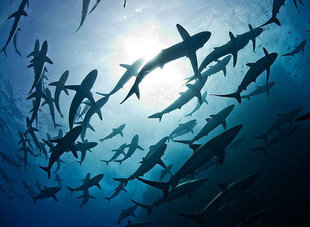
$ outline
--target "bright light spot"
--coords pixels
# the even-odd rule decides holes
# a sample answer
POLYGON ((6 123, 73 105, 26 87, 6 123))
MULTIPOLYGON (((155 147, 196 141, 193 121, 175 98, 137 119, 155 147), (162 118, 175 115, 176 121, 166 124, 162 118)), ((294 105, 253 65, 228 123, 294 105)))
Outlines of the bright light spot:
MULTIPOLYGON (((141 101, 146 107, 159 106, 159 110, 164 108, 169 105, 179 96, 179 92, 184 91, 186 87, 181 87, 184 83, 184 78, 188 76, 187 72, 192 73, 190 62, 186 59, 179 59, 165 65, 162 69, 158 68, 147 75, 139 86, 140 90, 141 101)), ((145 63, 158 54, 162 49, 167 48, 181 41, 181 37, 170 37, 164 32, 159 25, 150 22, 141 26, 137 26, 131 29, 128 33, 123 35, 118 42, 121 44, 122 50, 122 57, 130 60, 126 62, 132 62, 139 58, 144 57, 145 63)), ((129 81, 130 88, 134 81, 129 81)), ((174 33, 178 36, 177 29, 174 33)), ((135 94, 131 98, 136 99, 135 94)), ((126 85, 125 88, 129 89, 126 85)))

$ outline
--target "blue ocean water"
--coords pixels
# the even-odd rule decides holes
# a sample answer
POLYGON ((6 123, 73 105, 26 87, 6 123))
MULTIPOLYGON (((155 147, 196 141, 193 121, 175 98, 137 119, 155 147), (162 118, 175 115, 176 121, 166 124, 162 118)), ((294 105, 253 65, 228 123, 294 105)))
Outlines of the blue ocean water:
MULTIPOLYGON (((209 181, 193 193, 191 199, 185 197, 154 208, 150 217, 140 206, 135 211, 136 217, 128 217, 133 221, 152 221, 151 226, 198 226, 197 222, 181 217, 179 213, 196 213, 207 205, 220 191, 219 184, 232 182, 254 171, 262 172, 257 182, 241 197, 235 198, 214 214, 205 217, 205 226, 234 226, 255 212, 267 207, 267 213, 251 226, 308 226, 309 196, 309 121, 289 122, 276 133, 291 126, 299 126, 290 135, 270 146, 266 152, 251 150, 265 143, 253 138, 267 131, 279 115, 303 107, 294 118, 309 112, 309 46, 305 46, 304 54, 299 53, 291 57, 282 57, 309 36, 310 22, 309 17, 310 1, 304 0, 303 5, 297 0, 297 10, 293 1, 286 1, 277 16, 282 26, 274 24, 267 25, 257 39, 255 52, 250 41, 238 54, 238 62, 233 68, 232 58, 227 66, 227 77, 222 71, 210 76, 201 92, 207 91, 208 104, 204 104, 190 117, 184 117, 197 105, 197 97, 182 107, 164 115, 161 121, 147 117, 163 110, 171 104, 186 90, 185 79, 194 74, 188 57, 177 59, 148 74, 140 85, 140 100, 134 95, 120 105, 135 81, 135 77, 131 78, 121 90, 111 96, 108 101, 101 109, 103 121, 95 113, 90 120, 95 131, 87 129, 86 140, 99 143, 87 153, 81 166, 70 152, 61 155, 63 162, 58 173, 63 180, 60 191, 56 195, 58 203, 51 198, 37 201, 35 205, 28 190, 24 188, 22 181, 27 182, 35 193, 40 193, 35 185, 36 179, 41 183, 41 188, 57 186, 53 166, 50 180, 40 166, 47 166, 48 161, 43 154, 37 157, 28 155, 28 167, 16 168, 4 160, 1 164, 0 183, 5 192, 15 197, 10 200, 4 193, 0 193, 0 226, 116 226, 121 211, 134 205, 129 199, 145 203, 151 203, 162 195, 161 191, 145 185, 137 180, 129 181, 124 191, 110 201, 103 199, 112 195, 114 189, 120 184, 112 178, 127 178, 140 166, 150 147, 166 136, 181 124, 193 119, 198 120, 193 132, 174 139, 190 140, 202 129, 210 115, 216 114, 229 105, 234 104, 234 109, 227 119, 227 130, 242 123, 243 127, 236 138, 245 138, 238 148, 228 150, 223 165, 211 168, 195 177, 208 177, 209 181), (264 94, 245 99, 239 104, 235 99, 218 97, 211 94, 227 94, 235 91, 249 68, 246 64, 254 62, 265 56, 263 48, 279 54, 271 68, 269 82, 276 81, 268 97, 264 94), (92 176, 103 173, 104 177, 99 183, 103 190, 95 186, 89 189, 89 194, 96 197, 80 208, 80 192, 71 193, 65 186, 78 187, 88 173, 92 176), (121 164, 112 162, 107 165, 99 160, 108 160, 123 143, 129 144, 136 134, 140 135, 138 144, 145 150, 136 150, 132 156, 121 164), (126 124, 122 134, 105 141, 99 141, 122 124, 126 124), (5 175, 12 179, 11 183, 7 182, 5 175), (19 196, 10 191, 8 187, 13 189, 19 196)), ((192 35, 204 31, 211 31, 211 37, 197 53, 198 65, 216 48, 230 41, 229 30, 236 36, 249 31, 248 23, 255 28, 263 24, 272 16, 273 0, 250 1, 246 0, 229 1, 225 0, 180 0, 162 1, 128 0, 125 9, 122 1, 102 1, 92 13, 87 15, 83 26, 76 32, 81 20, 83 1, 39 1, 29 0, 29 7, 25 7, 28 16, 21 18, 16 44, 22 56, 16 55, 12 39, 7 48, 7 57, 1 52, 0 59, 0 122, 4 129, 0 131, 0 151, 16 160, 21 156, 18 131, 26 132, 26 117, 31 117, 32 101, 26 99, 34 78, 33 68, 27 68, 31 59, 25 57, 33 51, 36 40, 49 42, 47 55, 54 64, 47 64, 45 86, 54 94, 54 87, 47 85, 58 80, 65 71, 70 70, 66 85, 78 85, 94 68, 99 72, 91 91, 96 101, 103 97, 95 92, 109 93, 126 70, 121 64, 131 64, 143 56, 145 64, 161 50, 182 41, 175 24, 180 24, 192 35)), ((40 107, 38 122, 32 124, 38 129, 37 136, 40 142, 49 134, 53 137, 57 136, 59 128, 66 134, 69 130, 68 118, 70 105, 76 92, 70 90, 68 97, 63 91, 60 96, 60 107, 64 118, 55 109, 56 123, 62 126, 55 128, 47 105, 40 107)), ((177 143, 170 140, 162 160, 166 165, 173 164, 171 172, 175 173, 194 152, 185 144, 177 143)), ((18 8, 22 1, 1 0, 0 5, 0 48, 7 40, 15 18, 6 20, 18 8)), ((241 94, 248 94, 266 82, 266 71, 241 94)), ((158 165, 144 175, 144 179, 158 181, 162 167, 158 165)), ((221 125, 195 143, 202 144, 225 131, 221 125)), ((40 153, 32 141, 34 154, 40 153)), ((90 9, 97 1, 90 1, 90 9)), ((122 220, 122 226, 127 224, 127 220, 122 220)), ((168 175, 162 181, 168 181, 168 175)), ((217 63, 213 61, 208 67, 217 63)))

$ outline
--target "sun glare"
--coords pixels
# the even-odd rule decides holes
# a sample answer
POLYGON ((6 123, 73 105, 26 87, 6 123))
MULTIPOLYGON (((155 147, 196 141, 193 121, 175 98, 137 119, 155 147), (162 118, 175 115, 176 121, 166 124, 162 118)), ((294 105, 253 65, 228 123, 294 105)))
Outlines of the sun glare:
MULTIPOLYGON (((191 65, 184 64, 184 60, 178 60, 167 64, 161 69, 159 68, 147 75, 140 85, 141 102, 143 102, 148 107, 156 105, 157 106, 167 106, 177 98, 180 91, 184 82, 184 77, 186 77, 187 66, 191 65)), ((173 37, 170 37, 164 34, 159 25, 149 23, 142 26, 138 26, 130 30, 127 34, 122 37, 123 55, 132 62, 139 58, 143 57, 145 59, 145 63, 155 56, 163 49, 173 45, 173 37)))

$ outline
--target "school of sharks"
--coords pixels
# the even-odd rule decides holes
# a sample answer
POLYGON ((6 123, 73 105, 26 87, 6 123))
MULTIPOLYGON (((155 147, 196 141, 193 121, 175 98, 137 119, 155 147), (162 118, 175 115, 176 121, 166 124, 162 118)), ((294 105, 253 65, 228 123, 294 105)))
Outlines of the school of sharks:
MULTIPOLYGON (((35 18, 38 12, 31 4, 46 4, 33 0, 6 0, 0 14, 10 15, 1 24, 0 116, 0 154, 2 161, 0 168, 1 213, 0 226, 239 226, 309 226, 307 215, 310 209, 309 183, 306 177, 310 170, 309 147, 310 107, 307 103, 309 91, 303 79, 297 79, 307 74, 308 56, 306 49, 310 26, 310 18, 305 16, 310 7, 310 1, 298 0, 241 1, 248 5, 260 4, 265 14, 242 24, 242 33, 233 32, 234 26, 226 27, 221 20, 217 31, 208 27, 209 22, 200 22, 197 28, 191 28, 178 12, 184 2, 189 13, 199 2, 210 8, 215 1, 198 1, 190 8, 191 1, 173 1, 167 4, 172 13, 175 4, 177 17, 164 13, 159 15, 169 20, 169 30, 161 31, 170 44, 158 50, 150 37, 146 46, 140 48, 156 47, 152 57, 142 55, 125 64, 107 50, 116 52, 129 42, 115 49, 109 48, 99 56, 94 56, 96 46, 88 39, 110 40, 115 33, 122 37, 115 23, 110 35, 105 28, 100 38, 85 31, 92 16, 105 13, 104 8, 112 5, 125 13, 135 10, 135 14, 142 14, 150 1, 118 1, 84 0, 74 1, 79 9, 80 22, 70 26, 58 25, 63 30, 69 29, 67 37, 75 37, 84 34, 76 46, 70 45, 63 37, 57 26, 51 25, 49 16, 41 18, 44 27, 39 35, 28 32, 24 25, 25 21, 35 18), (88 64, 87 57, 120 69, 113 71, 114 76, 108 77, 109 72, 96 68, 91 64, 82 70, 77 66, 77 71, 65 63, 81 59, 80 64, 88 64), (72 55, 68 61, 57 60, 62 48, 52 51, 55 44, 71 47, 72 55), (293 25, 288 28, 290 14, 298 15, 304 23, 293 37, 293 25), (173 86, 173 73, 183 72, 180 86, 173 86), (158 73, 172 70, 144 88, 144 84, 158 73), (44 38, 44 31, 55 30, 55 39, 44 38), (92 47, 92 54, 80 55, 79 48, 92 47), (278 38, 291 37, 291 45, 285 46, 278 38), (25 33, 31 45, 23 49, 25 33), (213 36, 220 31, 223 37, 215 42, 213 36), (292 101, 293 92, 297 92, 300 102, 292 101), (180 62, 178 71, 173 69, 176 62, 180 62), (269 36, 268 42, 261 37, 265 34, 269 36), (29 75, 15 71, 21 68, 29 75), (283 70, 286 66, 290 67, 290 72, 283 70), (170 34, 179 37, 170 39, 170 34), (167 84, 168 76, 172 82, 167 84)), ((103 16, 97 15, 95 30, 100 30, 99 24, 106 24, 103 16)), ((148 11, 149 17, 166 2, 158 0, 159 6, 148 11)), ((226 0, 219 0, 216 4, 234 6, 226 0)), ((61 6, 55 6, 43 7, 42 11, 61 6)), ((221 18, 214 16, 212 23, 221 18)), ((140 53, 136 44, 134 52, 140 53)), ((142 32, 147 33, 147 25, 142 32)))

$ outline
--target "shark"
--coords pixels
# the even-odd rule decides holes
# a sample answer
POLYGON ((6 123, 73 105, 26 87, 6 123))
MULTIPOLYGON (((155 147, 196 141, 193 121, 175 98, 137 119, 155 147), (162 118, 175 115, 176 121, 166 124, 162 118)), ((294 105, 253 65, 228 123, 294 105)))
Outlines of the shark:
POLYGON ((237 62, 238 52, 248 45, 247 44, 251 41, 253 42, 253 50, 255 50, 256 46, 256 39, 264 30, 265 29, 259 27, 254 29, 250 24, 249 27, 250 31, 236 36, 234 36, 232 32, 229 32, 230 40, 230 41, 223 45, 219 47, 215 47, 213 51, 208 55, 204 59, 199 67, 199 72, 202 72, 204 68, 206 68, 211 62, 215 61, 224 56, 231 54, 233 57, 233 66, 235 67, 237 62))
POLYGON ((301 51, 304 56, 304 51, 307 41, 308 40, 303 40, 300 44, 296 46, 292 52, 282 55, 283 56, 295 56, 293 55, 300 53, 301 51))
POLYGON ((147 75, 154 70, 159 67, 163 68, 164 65, 170 62, 175 60, 186 56, 186 57, 190 59, 191 63, 194 73, 200 80, 202 79, 199 71, 198 70, 198 63, 196 53, 197 50, 203 47, 205 43, 210 39, 211 33, 207 31, 198 33, 192 36, 190 36, 188 32, 178 23, 176 26, 181 37, 182 37, 183 41, 172 46, 166 49, 161 50, 161 52, 152 59, 147 62, 142 68, 138 74, 135 81, 128 94, 125 98, 121 103, 125 102, 131 95, 135 93, 139 100, 140 98, 139 85, 145 77, 147 75))
POLYGON ((17 44, 17 38, 19 34, 17 33, 22 30, 19 28, 18 28, 13 38, 13 43, 16 54, 18 54, 21 58, 22 56, 22 55, 18 49, 17 44))
POLYGON ((32 198, 34 202, 34 204, 35 204, 37 200, 45 199, 46 198, 52 198, 57 202, 58 200, 56 196, 56 194, 62 189, 59 187, 51 187, 47 188, 45 185, 44 189, 40 190, 39 194, 38 194, 35 196, 29 193, 29 194, 32 198))
POLYGON ((63 115, 60 109, 59 100, 61 92, 64 91, 66 95, 69 95, 68 91, 65 87, 65 84, 67 80, 69 75, 69 71, 68 70, 64 72, 60 78, 59 81, 56 81, 49 84, 49 86, 55 86, 54 100, 55 106, 57 110, 63 119, 63 115))
POLYGON ((126 64, 120 64, 120 66, 126 69, 126 71, 122 76, 110 93, 103 95, 112 95, 114 94, 124 87, 124 86, 132 77, 136 77, 137 76, 142 65, 144 61, 144 59, 142 58, 140 58, 130 65, 126 64))
POLYGON ((204 217, 208 215, 213 212, 215 212, 235 198, 240 196, 240 195, 244 194, 245 191, 255 183, 261 174, 261 172, 255 172, 237 180, 230 184, 221 184, 220 186, 222 190, 222 191, 215 196, 202 210, 196 213, 192 214, 179 214, 182 216, 190 219, 199 223, 200 226, 203 226, 204 222, 204 217))
POLYGON ((2 159, 3 160, 5 161, 12 166, 17 168, 19 169, 23 166, 19 164, 15 159, 8 155, 4 152, 0 150, 0 155, 2 159))
POLYGON ((138 144, 139 138, 138 134, 136 134, 132 139, 130 144, 126 145, 128 146, 128 150, 127 152, 123 158, 124 159, 118 160, 114 160, 114 162, 118 162, 121 165, 123 161, 127 160, 129 158, 133 155, 136 150, 136 149, 143 150, 145 150, 138 144))
POLYGON ((23 16, 27 17, 28 15, 25 10, 26 4, 29 8, 29 0, 22 0, 18 8, 19 9, 7 18, 9 19, 14 18, 14 21, 11 29, 9 33, 9 36, 4 46, 1 50, 1 52, 4 52, 5 56, 7 56, 6 49, 11 40, 13 39, 16 34, 18 30, 19 26, 22 16, 23 16))
MULTIPOLYGON (((231 56, 228 56, 223 59, 218 61, 216 64, 205 71, 201 74, 202 77, 202 81, 198 80, 184 92, 179 93, 180 95, 178 99, 176 100, 170 105, 162 111, 154 114, 148 117, 149 118, 154 119, 158 118, 160 122, 163 116, 163 115, 167 114, 175 110, 180 109, 189 102, 195 97, 197 97, 199 102, 200 98, 200 93, 196 92, 204 87, 204 86, 208 78, 209 77, 223 70, 227 71, 226 70, 226 66, 231 58, 231 56)), ((191 77, 187 79, 190 79, 194 77, 194 76, 191 77)), ((201 97, 201 102, 203 101, 201 97)))
POLYGON ((33 127, 31 124, 31 122, 29 118, 27 117, 26 119, 27 129, 25 133, 23 134, 25 135, 30 134, 30 137, 31 135, 33 141, 36 146, 40 151, 40 153, 42 149, 41 146, 41 142, 40 144, 39 140, 36 135, 36 134, 34 133, 39 131, 38 129, 33 127))
POLYGON ((178 185, 170 191, 169 192, 167 197, 162 197, 158 199, 151 204, 145 204, 139 203, 131 199, 132 202, 141 207, 147 210, 148 215, 150 216, 153 207, 157 207, 161 205, 162 204, 178 199, 187 195, 189 199, 190 199, 195 191, 207 182, 208 182, 208 178, 199 178, 201 179, 197 179, 184 182, 178 185))
POLYGON ((44 103, 43 101, 42 106, 43 106, 47 104, 49 108, 51 117, 53 122, 54 128, 62 126, 56 123, 55 114, 54 104, 55 102, 54 98, 52 96, 51 92, 47 86, 45 89, 44 103))
POLYGON ((83 190, 83 194, 82 195, 77 197, 77 199, 83 199, 81 205, 80 203, 80 207, 81 207, 87 204, 89 199, 92 198, 92 199, 96 199, 97 198, 91 195, 90 194, 88 189, 84 189, 86 190, 83 190))
POLYGON ((179 181, 185 177, 189 175, 194 175, 195 171, 204 165, 213 158, 217 156, 221 165, 224 163, 225 155, 225 149, 232 141, 237 135, 240 131, 243 125, 238 125, 234 127, 227 130, 215 137, 203 144, 190 144, 190 141, 184 141, 183 143, 189 144, 190 148, 194 150, 194 152, 175 173, 167 182, 159 182, 146 180, 139 177, 138 179, 144 183, 162 190, 164 197, 167 197, 170 186, 175 187, 177 186, 179 181))
MULTIPOLYGON (((202 105, 202 104, 198 101, 196 105, 192 111, 186 115, 185 116, 185 117, 192 116, 195 112, 199 110, 202 105)), ((208 106, 208 102, 206 98, 207 96, 207 91, 205 91, 202 96, 202 100, 204 104, 205 102, 208 106)))
POLYGON ((112 150, 112 152, 115 152, 113 156, 108 160, 101 160, 101 161, 106 163, 107 166, 110 162, 116 160, 122 153, 125 157, 125 154, 126 156, 125 149, 129 146, 125 143, 123 144, 117 149, 112 150))
POLYGON ((90 14, 95 10, 101 1, 102 0, 96 0, 96 2, 92 8, 89 13, 90 14))
POLYGON ((310 112, 307 113, 295 119, 296 122, 305 121, 310 119, 310 112))
POLYGON ((117 222, 120 226, 121 222, 121 221, 131 216, 136 217, 136 215, 134 213, 135 209, 136 211, 137 205, 133 205, 135 206, 132 206, 126 209, 122 209, 117 222))
POLYGON ((269 82, 261 86, 257 86, 255 90, 247 95, 241 96, 241 99, 246 99, 250 100, 251 97, 256 96, 261 94, 266 93, 267 98, 269 95, 270 90, 274 87, 275 83, 276 82, 270 82, 269 84, 269 82))
POLYGON ((96 109, 96 112, 101 120, 102 120, 102 115, 100 110, 97 106, 90 90, 93 86, 96 80, 98 74, 97 70, 92 70, 83 80, 80 85, 66 85, 65 88, 76 91, 76 93, 71 103, 69 111, 69 126, 72 130, 74 118, 78 109, 84 98, 86 98, 90 101, 92 106, 96 109))
POLYGON ((109 197, 107 197, 103 198, 109 201, 113 200, 111 199, 119 195, 120 192, 123 191, 127 192, 127 191, 124 187, 124 183, 120 182, 118 186, 112 191, 114 191, 112 195, 109 197))
POLYGON ((268 82, 270 73, 270 68, 271 66, 275 61, 278 55, 277 53, 271 53, 269 54, 267 50, 263 48, 265 55, 265 56, 261 58, 257 61, 254 63, 249 63, 245 64, 251 69, 248 70, 241 83, 238 87, 237 91, 233 93, 225 95, 216 95, 214 96, 224 97, 235 98, 240 104, 241 102, 241 98, 240 93, 244 90, 246 90, 249 85, 253 82, 255 82, 258 77, 265 71, 267 71, 267 77, 266 82, 268 82))
POLYGON ((193 129, 197 124, 197 120, 193 120, 180 124, 179 125, 176 129, 173 130, 169 136, 168 140, 172 140, 176 137, 184 135, 190 132, 193 133, 193 129))
POLYGON ((71 194, 76 191, 82 191, 86 189, 88 189, 94 186, 97 186, 101 191, 101 185, 100 187, 99 183, 105 174, 99 174, 92 178, 90 178, 90 174, 88 173, 82 185, 76 188, 72 188, 67 186, 68 190, 72 193, 71 194))
MULTIPOLYGON (((261 27, 265 26, 269 24, 274 23, 278 25, 279 26, 281 26, 281 24, 279 20, 278 21, 277 16, 282 6, 284 6, 284 4, 286 0, 273 0, 272 15, 271 17, 267 22, 260 26, 261 27)), ((293 0, 296 8, 297 8, 297 4, 296 0, 293 0)))
MULTIPOLYGON (((82 126, 76 126, 67 133, 65 134, 63 138, 58 139, 49 141, 50 142, 55 142, 57 146, 52 146, 51 149, 51 155, 49 159, 49 162, 47 167, 40 166, 40 168, 46 172, 47 172, 49 180, 50 178, 50 171, 53 165, 60 157, 63 154, 68 150, 70 150, 77 159, 78 157, 77 152, 74 143, 79 136, 82 130, 82 126)), ((45 142, 48 144, 48 141, 45 142)))
POLYGON ((113 178, 113 179, 122 183, 124 183, 125 187, 127 185, 128 181, 132 180, 144 175, 145 174, 151 170, 154 166, 158 164, 164 168, 167 168, 163 161, 161 159, 164 154, 168 145, 165 144, 155 150, 153 153, 146 158, 142 158, 144 159, 139 163, 141 163, 140 167, 131 175, 127 178, 113 178))
POLYGON ((81 165, 84 160, 86 156, 86 152, 89 151, 91 152, 91 150, 89 150, 97 146, 99 144, 96 142, 88 142, 87 140, 84 142, 77 142, 75 145, 76 150, 81 152, 81 157, 80 161, 77 162, 81 165))
MULTIPOLYGON (((212 131, 220 125, 223 125, 223 128, 226 129, 227 125, 226 120, 234 108, 234 105, 230 105, 222 110, 220 112, 216 114, 210 115, 210 118, 206 118, 207 123, 206 123, 196 136, 190 141, 190 144, 192 144, 196 141, 197 141, 203 137, 206 136, 212 131)), ((173 140, 176 142, 182 142, 182 140, 173 140)))
POLYGON ((117 128, 112 129, 112 133, 111 133, 107 136, 104 138, 99 140, 102 142, 105 140, 110 139, 119 134, 120 135, 123 137, 123 130, 126 126, 126 124, 123 124, 117 128))

